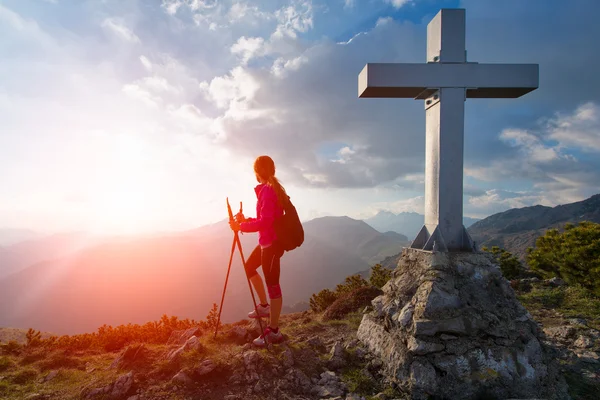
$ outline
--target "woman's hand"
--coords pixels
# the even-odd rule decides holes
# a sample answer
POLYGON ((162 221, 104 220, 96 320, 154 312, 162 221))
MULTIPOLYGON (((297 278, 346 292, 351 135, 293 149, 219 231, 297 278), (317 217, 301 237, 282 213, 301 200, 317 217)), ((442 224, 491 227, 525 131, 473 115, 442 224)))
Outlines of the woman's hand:
POLYGON ((234 217, 234 219, 237 223, 241 223, 246 221, 246 219, 242 212, 238 212, 234 217))
POLYGON ((240 223, 234 220, 233 221, 229 221, 230 228, 235 232, 241 231, 240 230, 240 223))

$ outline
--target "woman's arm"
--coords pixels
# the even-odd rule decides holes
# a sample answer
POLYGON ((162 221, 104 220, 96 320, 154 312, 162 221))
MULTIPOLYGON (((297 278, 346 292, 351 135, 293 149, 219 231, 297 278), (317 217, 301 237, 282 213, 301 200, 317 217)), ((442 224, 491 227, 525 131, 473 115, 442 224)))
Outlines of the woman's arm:
POLYGON ((260 218, 256 218, 248 219, 244 222, 240 224, 240 230, 243 232, 255 232, 267 229, 273 225, 276 215, 276 210, 277 198, 273 189, 269 186, 265 186, 261 191, 259 195, 259 200, 260 218))

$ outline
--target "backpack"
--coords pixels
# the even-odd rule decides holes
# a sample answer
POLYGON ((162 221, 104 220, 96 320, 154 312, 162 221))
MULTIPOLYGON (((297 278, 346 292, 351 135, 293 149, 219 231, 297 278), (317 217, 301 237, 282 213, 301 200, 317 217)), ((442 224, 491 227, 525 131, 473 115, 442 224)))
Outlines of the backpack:
POLYGON ((281 217, 276 219, 274 225, 279 244, 280 244, 283 250, 290 251, 300 246, 304 240, 304 231, 302 225, 295 207, 288 196, 284 206, 284 215, 281 217))

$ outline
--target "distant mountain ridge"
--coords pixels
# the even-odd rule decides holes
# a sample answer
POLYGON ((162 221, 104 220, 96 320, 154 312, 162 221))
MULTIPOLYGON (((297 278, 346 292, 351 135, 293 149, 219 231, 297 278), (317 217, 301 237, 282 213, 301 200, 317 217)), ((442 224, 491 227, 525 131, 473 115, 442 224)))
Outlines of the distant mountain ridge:
MULTIPOLYGON (((220 303, 233 236, 226 221, 193 230, 164 236, 107 240, 62 257, 37 262, 33 265, 0 279, 0 326, 42 330, 69 334, 93 331, 103 324, 116 325, 159 319, 163 314, 199 319, 205 316, 213 303, 220 303)), ((299 248, 284 255, 282 259, 281 281, 286 306, 292 307, 322 289, 334 287, 349 275, 370 269, 370 260, 378 261, 389 255, 399 253, 407 238, 395 233, 380 233, 362 221, 344 217, 328 217, 304 223, 305 243, 299 248)), ((243 318, 251 308, 251 299, 239 255, 235 254, 221 318, 226 322, 243 318)), ((243 234, 241 239, 246 259, 257 243, 256 234, 243 234)))
MULTIPOLYGON (((404 235, 412 241, 424 224, 424 215, 413 212, 402 212, 398 214, 395 214, 389 211, 380 211, 374 216, 363 220, 368 224, 380 232, 394 231, 404 235)), ((463 225, 467 228, 479 220, 468 217, 463 217, 463 225)))
POLYGON ((554 207, 543 206, 539 205, 509 210, 495 214, 473 224, 468 230, 474 240, 481 246, 499 246, 524 259, 527 248, 535 246, 535 240, 549 229, 554 228, 562 228, 567 223, 577 223, 583 221, 588 221, 600 223, 600 193, 585 200, 554 207))

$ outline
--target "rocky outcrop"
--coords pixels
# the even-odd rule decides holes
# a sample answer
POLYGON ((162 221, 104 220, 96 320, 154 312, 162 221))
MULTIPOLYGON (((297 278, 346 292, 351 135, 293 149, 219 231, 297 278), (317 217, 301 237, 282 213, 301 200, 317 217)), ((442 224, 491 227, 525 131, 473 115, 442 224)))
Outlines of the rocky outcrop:
POLYGON ((386 377, 416 399, 425 399, 429 397, 470 399, 483 398, 527 398, 568 399, 566 385, 558 373, 558 367, 553 358, 553 349, 542 345, 539 338, 543 335, 531 316, 517 300, 513 290, 489 255, 480 253, 434 253, 405 248, 391 280, 383 287, 383 294, 372 301, 374 311, 364 316, 358 331, 358 338, 383 361, 383 372, 386 377))

